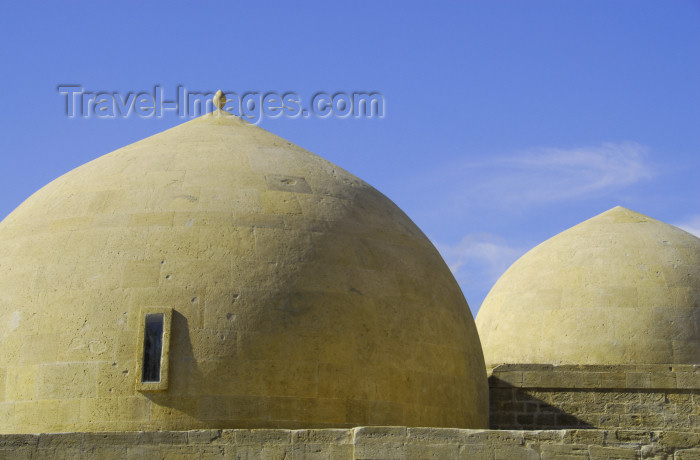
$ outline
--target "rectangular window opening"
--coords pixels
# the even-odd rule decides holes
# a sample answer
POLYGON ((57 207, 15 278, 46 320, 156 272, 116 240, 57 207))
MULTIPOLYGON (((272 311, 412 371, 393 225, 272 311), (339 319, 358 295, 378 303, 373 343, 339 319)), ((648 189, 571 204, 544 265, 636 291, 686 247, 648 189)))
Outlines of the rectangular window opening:
POLYGON ((167 391, 169 378, 170 352, 171 333, 173 310, 168 307, 141 307, 140 317, 141 322, 138 332, 138 341, 134 350, 136 354, 135 359, 137 366, 134 376, 136 390, 145 392, 156 391, 167 391))
POLYGON ((143 348, 142 382, 146 383, 153 382, 160 382, 161 378, 161 366, 163 347, 164 315, 162 314, 147 314, 145 320, 143 348))

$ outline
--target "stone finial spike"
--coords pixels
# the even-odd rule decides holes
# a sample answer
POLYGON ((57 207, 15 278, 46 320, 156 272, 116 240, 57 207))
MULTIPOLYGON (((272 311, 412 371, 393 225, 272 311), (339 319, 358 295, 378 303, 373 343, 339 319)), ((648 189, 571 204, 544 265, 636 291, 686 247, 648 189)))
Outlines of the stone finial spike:
POLYGON ((214 105, 220 110, 224 107, 227 100, 222 90, 218 90, 215 94, 213 100, 214 105))

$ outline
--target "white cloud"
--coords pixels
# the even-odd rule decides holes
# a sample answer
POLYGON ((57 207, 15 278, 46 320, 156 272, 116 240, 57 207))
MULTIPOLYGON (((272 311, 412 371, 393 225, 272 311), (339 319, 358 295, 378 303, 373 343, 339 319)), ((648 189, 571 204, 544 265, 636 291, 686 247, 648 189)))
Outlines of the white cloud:
POLYGON ((457 244, 451 245, 436 243, 437 247, 460 285, 473 311, 476 312, 487 292, 508 267, 524 253, 526 249, 510 246, 504 242, 502 238, 488 234, 471 234, 464 237, 457 244))
POLYGON ((675 226, 680 228, 700 238, 700 215, 692 216, 684 221, 683 222, 674 224, 675 226))
POLYGON ((420 193, 414 192, 418 201, 423 204, 418 214, 429 223, 437 216, 448 216, 453 228, 478 229, 478 219, 509 219, 512 223, 512 235, 502 234, 506 239, 492 234, 474 233, 471 229, 457 244, 445 244, 444 239, 436 245, 454 274, 474 312, 478 310, 483 299, 496 281, 511 264, 529 248, 514 246, 513 234, 521 235, 522 211, 538 207, 603 197, 654 177, 654 170, 648 159, 646 147, 636 143, 607 143, 599 146, 566 149, 549 147, 528 150, 475 163, 455 164, 433 172, 427 180, 422 180, 420 193))
POLYGON ((499 207, 525 207, 595 196, 623 188, 652 177, 652 169, 646 160, 646 147, 636 143, 607 143, 597 147, 585 147, 568 149, 554 148, 544 148, 534 149, 476 164, 470 164, 454 169, 464 180, 452 182, 459 184, 459 191, 451 195, 462 202, 499 207))

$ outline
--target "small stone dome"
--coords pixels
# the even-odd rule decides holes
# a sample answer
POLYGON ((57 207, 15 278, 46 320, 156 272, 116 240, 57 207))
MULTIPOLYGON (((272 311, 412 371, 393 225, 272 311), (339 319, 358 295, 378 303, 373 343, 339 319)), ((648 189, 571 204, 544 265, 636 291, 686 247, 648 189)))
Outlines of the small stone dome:
POLYGON ((700 364, 700 239, 675 227, 621 207, 616 207, 557 235, 531 250, 514 263, 496 283, 484 301, 476 320, 488 368, 504 363, 579 364, 700 364))
POLYGON ((391 425, 486 428, 488 423, 488 392, 483 357, 471 312, 454 278, 433 245, 397 206, 369 185, 340 168, 278 137, 219 110, 128 146, 79 167, 42 188, 0 223, 0 396, 0 433, 269 427, 298 428, 391 425))

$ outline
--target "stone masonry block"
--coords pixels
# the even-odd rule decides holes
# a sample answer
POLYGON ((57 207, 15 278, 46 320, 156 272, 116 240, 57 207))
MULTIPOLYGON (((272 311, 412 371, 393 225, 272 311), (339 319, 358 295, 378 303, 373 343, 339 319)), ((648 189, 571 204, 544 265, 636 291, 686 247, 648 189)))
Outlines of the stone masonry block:
POLYGON ((626 387, 626 374, 623 372, 605 372, 601 374, 601 388, 613 388, 620 389, 626 387))
MULTIPOLYGON (((496 459, 508 459, 531 460, 540 460, 540 454, 530 446, 497 446, 494 447, 494 455, 496 459)), ((440 457, 444 459, 449 457, 440 457)))
POLYGON ((666 372, 664 373, 656 372, 651 374, 651 387, 655 389, 672 389, 677 388, 676 373, 666 372))
POLYGON ((700 433, 681 432, 669 431, 661 431, 659 435, 658 443, 663 446, 678 448, 691 448, 700 446, 700 433))
POLYGON ((677 451, 675 454, 674 460, 700 460, 700 448, 695 448, 693 449, 686 449, 677 451))
POLYGON ((187 444, 200 445, 209 445, 213 443, 216 443, 221 440, 222 436, 222 430, 191 430, 187 432, 187 444))
POLYGON ((651 378, 649 374, 645 373, 629 372, 626 377, 626 384, 627 388, 651 388, 651 378))
POLYGON ((576 429, 572 430, 566 430, 562 442, 564 444, 586 444, 603 445, 605 440, 605 432, 601 430, 585 430, 576 429))
POLYGON ((547 444, 542 446, 541 453, 541 460, 553 460, 576 459, 589 459, 588 446, 584 445, 553 445, 547 444))
POLYGON ((506 387, 511 386, 518 387, 522 386, 523 382, 523 372, 519 371, 507 371, 503 372, 498 372, 493 374, 491 381, 495 383, 495 386, 502 387, 506 387))
POLYGON ((694 372, 693 373, 687 372, 680 372, 676 374, 677 388, 682 389, 700 389, 700 375, 694 372))
POLYGON ((635 459, 640 459, 641 454, 638 448, 632 447, 605 447, 592 445, 589 449, 590 459, 593 460, 612 460, 635 459))

